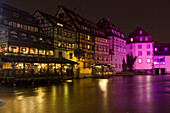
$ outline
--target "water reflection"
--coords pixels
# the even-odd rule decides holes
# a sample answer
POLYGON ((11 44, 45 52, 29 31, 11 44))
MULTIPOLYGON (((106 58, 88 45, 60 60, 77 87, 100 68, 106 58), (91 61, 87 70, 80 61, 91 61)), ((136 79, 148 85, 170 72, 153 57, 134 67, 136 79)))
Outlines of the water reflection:
POLYGON ((33 87, 33 86, 25 88, 10 88, 0 87, 0 100, 4 100, 6 104, 0 107, 0 113, 60 113, 117 113, 124 112, 122 113, 131 112, 150 112, 148 113, 157 112, 165 112, 169 110, 170 100, 169 102, 170 76, 151 76, 147 76, 121 77, 114 77, 111 79, 83 79, 68 81, 58 84, 54 84, 42 87, 42 86, 33 87))

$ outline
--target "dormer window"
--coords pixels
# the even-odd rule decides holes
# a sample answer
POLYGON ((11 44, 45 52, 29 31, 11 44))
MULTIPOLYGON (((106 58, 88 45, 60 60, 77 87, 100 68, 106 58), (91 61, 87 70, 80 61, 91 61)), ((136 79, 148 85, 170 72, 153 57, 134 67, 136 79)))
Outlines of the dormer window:
POLYGON ((14 18, 15 17, 19 17, 19 14, 14 12, 13 13, 14 18))
POLYGON ((130 42, 133 42, 133 38, 130 38, 130 42))
POLYGON ((140 41, 143 41, 143 37, 140 37, 140 41))
POLYGON ((166 47, 165 46, 164 51, 168 51, 168 48, 166 47))
POLYGON ((148 41, 148 37, 145 37, 145 41, 148 41))
POLYGON ((141 31, 140 29, 139 34, 142 34, 142 30, 141 31))

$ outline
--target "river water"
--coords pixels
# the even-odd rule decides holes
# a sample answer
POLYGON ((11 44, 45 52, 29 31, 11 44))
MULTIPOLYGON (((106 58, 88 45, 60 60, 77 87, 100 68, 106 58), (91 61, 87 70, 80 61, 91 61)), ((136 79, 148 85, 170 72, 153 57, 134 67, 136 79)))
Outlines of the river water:
POLYGON ((0 113, 166 113, 170 112, 170 75, 157 76, 149 75, 140 75, 138 76, 116 76, 109 79, 91 79, 93 78, 81 79, 69 80, 64 82, 53 84, 49 84, 38 86, 32 86, 8 87, 4 87, 0 86, 0 99, 6 103, 0 107, 0 113))

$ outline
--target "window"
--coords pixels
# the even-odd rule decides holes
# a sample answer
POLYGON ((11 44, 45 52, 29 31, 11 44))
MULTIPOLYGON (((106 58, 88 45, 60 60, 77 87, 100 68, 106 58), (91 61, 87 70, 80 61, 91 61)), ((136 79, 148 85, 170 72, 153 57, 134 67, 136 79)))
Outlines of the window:
POLYGON ((130 42, 133 42, 133 38, 130 38, 130 42))
POLYGON ((20 53, 27 54, 29 53, 29 48, 25 47, 20 47, 20 53))
POLYGON ((157 47, 156 49, 155 47, 155 51, 158 51, 157 47))
POLYGON ((132 45, 130 45, 130 49, 132 49, 132 45))
POLYGON ((88 34, 88 40, 90 40, 90 36, 88 34))
POLYGON ((82 44, 82 48, 85 49, 85 44, 82 44))
POLYGON ((90 54, 86 55, 88 56, 88 59, 90 59, 90 54))
POLYGON ((154 56, 154 64, 165 64, 165 57, 163 56, 154 56))
POLYGON ((19 17, 19 14, 14 12, 13 11, 13 16, 18 17, 19 17))
POLYGON ((82 39, 84 40, 85 39, 85 35, 83 33, 82 35, 82 39))
POLYGON ((142 30, 141 31, 140 29, 139 34, 142 34, 142 30))
POLYGON ((131 57, 133 55, 131 51, 129 54, 131 57))
POLYGON ((40 48, 39 53, 41 55, 45 55, 45 50, 41 50, 40 48))
POLYGON ((30 54, 37 54, 38 53, 38 49, 34 48, 30 48, 30 54))
POLYGON ((59 58, 62 58, 62 52, 59 52, 59 58))
POLYGON ((138 49, 142 49, 142 45, 138 45, 138 49))
POLYGON ((148 41, 148 37, 145 37, 145 41, 148 41))
POLYGON ((168 48, 166 47, 165 46, 164 51, 168 51, 168 48))
POLYGON ((0 8, 0 12, 2 13, 3 12, 3 8, 0 8))
POLYGON ((138 56, 142 56, 142 51, 138 51, 138 56))
POLYGON ((137 60, 139 61, 137 62, 142 63, 142 59, 141 58, 137 60))
POLYGON ((140 41, 143 41, 143 37, 140 37, 140 41))
POLYGON ((150 55, 150 51, 147 51, 147 55, 150 55))
POLYGON ((150 44, 147 44, 147 49, 150 49, 150 44))
POLYGON ((151 59, 147 59, 147 63, 150 63, 151 61, 151 59))
POLYGON ((88 50, 90 50, 90 45, 88 45, 88 50))
POLYGON ((72 59, 72 53, 70 53, 70 59, 72 59))

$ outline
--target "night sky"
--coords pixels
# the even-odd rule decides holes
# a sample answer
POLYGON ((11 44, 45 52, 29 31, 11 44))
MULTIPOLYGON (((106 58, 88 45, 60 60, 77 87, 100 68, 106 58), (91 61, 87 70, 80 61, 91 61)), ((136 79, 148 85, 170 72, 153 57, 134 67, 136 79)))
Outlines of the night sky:
POLYGON ((169 37, 170 29, 170 1, 144 0, 83 0, 32 0, 0 0, 3 2, 10 5, 33 14, 37 9, 53 15, 55 15, 57 11, 57 7, 58 5, 62 5, 72 10, 75 8, 77 8, 78 13, 83 17, 96 23, 105 16, 105 18, 109 17, 112 23, 121 30, 121 32, 125 34, 125 36, 128 36, 129 32, 132 32, 135 28, 138 25, 152 35, 152 39, 157 42, 169 42, 170 44, 170 35, 169 37))

